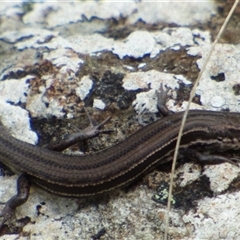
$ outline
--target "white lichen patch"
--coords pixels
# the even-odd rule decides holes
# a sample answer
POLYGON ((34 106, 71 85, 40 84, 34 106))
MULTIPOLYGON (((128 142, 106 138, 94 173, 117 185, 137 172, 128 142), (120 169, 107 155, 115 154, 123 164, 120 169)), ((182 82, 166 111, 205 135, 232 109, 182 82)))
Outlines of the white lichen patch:
POLYGON ((26 101, 29 89, 29 82, 30 80, 36 78, 33 76, 27 76, 21 79, 10 79, 6 81, 1 81, 0 84, 0 93, 1 99, 3 99, 6 101, 8 101, 16 104, 22 102, 20 103, 25 103, 26 101))
MULTIPOLYGON (((236 220, 239 218, 240 200, 240 192, 233 192, 235 193, 220 195, 215 198, 206 198, 200 201, 199 200, 197 211, 191 211, 187 214, 183 216, 183 220, 193 231, 191 231, 191 239, 238 239, 240 236, 238 229, 240 228, 240 222, 236 220)), ((190 239, 188 238, 182 238, 185 239, 190 239)))
POLYGON ((36 144, 38 138, 37 137, 36 133, 31 130, 30 127, 30 121, 28 113, 26 110, 18 106, 14 106, 6 102, 4 99, 0 98, 0 120, 12 135, 22 141, 27 142, 32 144, 36 144))
POLYGON ((146 90, 149 88, 158 90, 161 83, 164 86, 170 87, 172 89, 178 88, 179 87, 178 80, 180 76, 181 81, 183 81, 187 84, 191 83, 185 78, 183 76, 160 72, 155 70, 149 70, 151 71, 143 72, 129 73, 124 77, 123 82, 123 87, 127 90, 135 90, 139 89, 146 90))
POLYGON ((143 57, 146 54, 150 54, 152 51, 155 45, 155 41, 149 32, 145 31, 136 31, 132 33, 123 41, 125 42, 119 42, 118 44, 114 44, 112 51, 113 53, 118 55, 120 59, 124 58, 126 56, 137 58, 143 57))
POLYGON ((37 140, 37 136, 35 132, 31 131, 30 126, 30 122, 29 116, 27 111, 21 107, 12 105, 13 104, 26 103, 27 97, 29 90, 29 80, 35 78, 32 76, 27 76, 21 79, 13 79, 6 81, 0 81, 0 120, 9 130, 12 135, 21 140, 29 143, 36 144, 37 140))
POLYGON ((140 17, 142 21, 147 23, 152 24, 159 22, 165 22, 174 23, 180 25, 186 25, 195 24, 199 22, 204 22, 211 18, 216 12, 216 7, 213 1, 199 1, 195 0, 190 2, 189 1, 185 2, 175 1, 169 0, 171 1, 154 2, 150 2, 147 0, 139 2, 137 10, 134 15, 133 13, 129 20, 131 23, 135 23, 140 17))
POLYGON ((90 76, 83 76, 78 84, 80 86, 76 88, 76 95, 80 97, 81 100, 84 100, 87 96, 91 90, 93 85, 93 81, 91 80, 90 76))
POLYGON ((66 39, 70 42, 69 43, 71 48, 78 53, 87 54, 95 54, 99 52, 104 50, 109 51, 112 49, 112 46, 114 42, 112 39, 109 39, 99 34, 95 34, 86 36, 78 35, 72 36, 66 39))
POLYGON ((177 169, 176 175, 179 175, 179 173, 181 174, 181 178, 177 180, 180 180, 180 184, 179 185, 180 187, 184 187, 190 183, 191 183, 198 179, 201 175, 201 169, 198 165, 191 163, 186 163, 177 169))
POLYGON ((126 6, 126 2, 120 2, 104 1, 96 2, 92 1, 82 2, 77 2, 72 1, 68 2, 65 2, 61 4, 56 4, 47 2, 33 5, 33 10, 26 14, 23 19, 24 23, 28 24, 33 22, 44 23, 49 27, 53 27, 72 23, 82 21, 86 18, 90 20, 93 16, 101 19, 105 19, 114 18, 118 19, 121 17, 126 17, 132 13, 136 10, 136 3, 133 1, 128 1, 126 6))
POLYGON ((24 12, 22 8, 22 4, 24 1, 25 0, 20 0, 18 1, 6 1, 2 4, 1 5, 0 10, 0 14, 1 16, 5 16, 11 18, 15 18, 15 17, 23 14, 24 12))
MULTIPOLYGON (((15 43, 15 46, 20 50, 31 48, 39 49, 45 47, 53 51, 44 55, 47 58, 55 59, 60 58, 59 51, 63 51, 62 49, 72 49, 74 52, 84 54, 96 54, 102 51, 110 51, 115 54, 121 59, 127 56, 136 58, 140 58, 148 54, 153 58, 162 51, 171 48, 177 51, 180 47, 191 46, 196 46, 195 41, 201 40, 199 44, 209 43, 210 39, 209 33, 198 30, 194 30, 184 27, 178 28, 164 28, 163 30, 150 33, 146 31, 134 31, 124 39, 120 40, 116 40, 102 36, 101 34, 96 34, 86 35, 76 34, 72 36, 64 38, 59 36, 57 32, 52 33, 46 29, 44 32, 34 31, 31 35, 31 29, 19 33, 15 32, 11 34, 6 33, 2 35, 2 38, 15 43), (21 37, 27 38, 22 41, 21 37), (47 41, 48 37, 52 40, 47 41)), ((65 53, 62 57, 65 57, 69 54, 65 53)))
MULTIPOLYGON (((131 33, 128 37, 122 40, 115 40, 104 37, 99 34, 95 34, 86 36, 78 35, 72 36, 64 40, 69 41, 69 45, 65 42, 65 47, 69 46, 68 47, 79 53, 88 54, 95 54, 101 51, 111 51, 115 54, 121 59, 127 56, 136 58, 140 58, 148 54, 152 57, 154 57, 162 51, 171 48, 177 50, 181 47, 188 46, 195 46, 194 39, 201 39, 201 43, 210 41, 210 37, 208 33, 198 30, 193 31, 188 28, 166 28, 161 31, 158 31, 150 33, 146 31, 135 31, 131 33)), ((58 41, 59 36, 58 38, 54 39, 48 44, 44 45, 53 48, 53 42, 58 41)))
POLYGON ((62 111, 63 107, 58 100, 53 98, 49 99, 43 96, 45 92, 38 94, 29 97, 26 105, 26 109, 30 112, 32 117, 44 117, 55 116, 59 118, 63 117, 65 115, 62 111))
POLYGON ((155 57, 159 52, 164 50, 168 48, 171 48, 177 50, 181 47, 188 46, 194 46, 194 35, 192 31, 188 28, 166 28, 161 31, 159 31, 151 33, 152 37, 155 39, 156 43, 154 51, 151 52, 151 57, 155 57))
POLYGON ((106 106, 106 105, 102 100, 98 99, 94 99, 93 106, 93 107, 97 108, 101 110, 104 110, 106 106))
POLYGON ((216 193, 220 193, 227 189, 228 188, 230 183, 236 178, 237 178, 240 172, 240 168, 231 164, 227 163, 223 163, 218 165, 208 166, 206 167, 203 173, 205 175, 209 178, 210 183, 210 187, 212 191, 216 193))
MULTIPOLYGON (((205 107, 205 109, 212 110, 216 110, 227 109, 238 112, 240 111, 240 95, 234 93, 234 86, 239 84, 240 66, 240 45, 217 44, 214 51, 212 56, 204 72, 201 80, 198 86, 196 93, 200 95, 201 102, 205 107), (223 75, 223 79, 217 80, 213 79, 215 78, 217 79, 219 75, 223 75)), ((208 53, 210 46, 206 45, 203 47, 190 47, 188 53, 192 55, 199 55, 203 56, 197 62, 199 68, 201 69, 208 53)))
POLYGON ((136 95, 136 99, 134 100, 133 105, 137 113, 138 112, 140 114, 144 112, 146 110, 150 112, 158 112, 157 105, 157 101, 156 97, 155 90, 151 89, 153 90, 151 90, 147 92, 143 92, 136 95))
MULTIPOLYGON (((24 29, 17 31, 8 31, 0 35, 0 39, 1 39, 7 42, 12 43, 22 42, 24 45, 25 40, 28 41, 28 47, 30 47, 35 43, 36 39, 40 42, 38 43, 44 42, 49 38, 55 36, 59 35, 57 34, 59 33, 43 29, 35 28, 24 28, 24 29), (31 39, 30 41, 28 40, 31 39)), ((20 46, 19 44, 19 49, 21 49, 20 46)))
POLYGON ((124 77, 123 82, 123 87, 128 90, 134 90, 141 89, 146 91, 144 92, 138 93, 133 103, 134 109, 135 107, 136 112, 141 113, 145 110, 152 112, 158 112, 157 107, 157 100, 155 92, 156 90, 158 91, 160 87, 160 84, 163 84, 164 88, 169 87, 172 91, 172 97, 174 97, 173 91, 179 87, 179 81, 189 84, 190 82, 185 78, 181 75, 176 75, 168 73, 165 73, 154 70, 152 70, 145 72, 129 73, 124 77))
POLYGON ((79 21, 83 21, 84 17, 90 20, 93 16, 102 19, 107 19, 114 18, 118 19, 121 17, 128 17, 128 23, 135 23, 140 19, 149 24, 164 22, 175 23, 179 25, 186 25, 195 24, 199 22, 204 22, 210 19, 212 15, 216 14, 216 9, 215 4, 211 1, 193 1, 184 3, 175 1, 155 2, 144 1, 138 2, 134 1, 122 2, 102 1, 104 2, 64 2, 64 4, 54 4, 49 2, 34 4, 31 11, 24 15, 23 20, 24 24, 29 24, 33 22, 45 24, 50 27, 72 23, 79 21))
POLYGON ((84 62, 83 60, 79 58, 75 52, 70 49, 64 48, 57 48, 57 49, 52 51, 49 53, 45 53, 44 55, 44 59, 46 59, 50 61, 56 66, 59 68, 61 73, 65 75, 65 74, 75 76, 75 74, 80 68, 80 67, 84 62))

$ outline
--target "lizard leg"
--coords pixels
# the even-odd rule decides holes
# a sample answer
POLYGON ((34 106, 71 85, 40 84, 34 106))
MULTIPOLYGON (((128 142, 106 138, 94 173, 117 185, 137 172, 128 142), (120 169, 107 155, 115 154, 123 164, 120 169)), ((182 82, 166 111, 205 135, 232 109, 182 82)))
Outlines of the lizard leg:
POLYGON ((12 197, 6 202, 4 207, 0 214, 0 218, 1 216, 3 219, 1 225, 1 226, 7 221, 11 219, 15 216, 15 209, 19 206, 23 204, 27 201, 29 194, 30 185, 30 181, 28 178, 27 174, 22 173, 18 178, 17 183, 17 194, 12 197))
POLYGON ((94 126, 88 114, 86 110, 86 112, 90 122, 89 126, 84 129, 80 130, 78 130, 78 132, 73 133, 67 136, 67 138, 57 143, 51 144, 50 146, 46 147, 51 150, 58 151, 62 151, 67 148, 78 142, 78 141, 87 139, 92 138, 96 136, 101 132, 107 132, 105 131, 101 131, 100 129, 105 123, 109 121, 111 117, 108 117, 98 125, 94 126))
POLYGON ((166 106, 166 102, 168 97, 168 93, 170 89, 170 88, 165 86, 166 88, 166 90, 164 90, 163 85, 161 82, 160 87, 158 91, 156 89, 155 93, 157 98, 157 107, 160 113, 164 116, 166 116, 172 114, 172 113, 166 106))
POLYGON ((182 149, 180 150, 180 154, 186 156, 186 158, 187 158, 198 163, 207 164, 217 164, 225 162, 227 162, 236 166, 238 166, 236 162, 239 162, 240 160, 239 158, 228 158, 220 155, 210 154, 206 154, 198 152, 197 150, 191 149, 187 148, 189 149, 182 149))

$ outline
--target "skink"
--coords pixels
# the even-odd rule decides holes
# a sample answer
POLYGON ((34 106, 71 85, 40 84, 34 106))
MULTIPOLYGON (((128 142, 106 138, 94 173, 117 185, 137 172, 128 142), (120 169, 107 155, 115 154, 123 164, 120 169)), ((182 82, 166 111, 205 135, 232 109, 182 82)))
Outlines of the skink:
MULTIPOLYGON (((33 182, 45 189, 53 193, 65 196, 78 197, 101 194, 130 183, 138 178, 158 165, 171 160, 183 114, 184 113, 180 112, 165 117, 143 128, 132 135, 122 142, 110 148, 94 154, 83 156, 70 156, 28 144, 12 137, 3 126, 0 126, 0 161, 10 168, 15 172, 28 174, 33 182)), ((215 150, 240 149, 240 113, 219 112, 195 110, 191 110, 188 117, 181 141, 181 150, 185 149, 191 158, 196 157, 205 161, 205 154, 202 159, 201 153, 196 154, 190 150, 196 148, 215 150)), ((215 154, 212 159, 222 161, 230 160, 215 154)))

